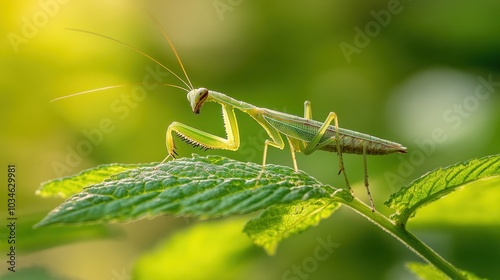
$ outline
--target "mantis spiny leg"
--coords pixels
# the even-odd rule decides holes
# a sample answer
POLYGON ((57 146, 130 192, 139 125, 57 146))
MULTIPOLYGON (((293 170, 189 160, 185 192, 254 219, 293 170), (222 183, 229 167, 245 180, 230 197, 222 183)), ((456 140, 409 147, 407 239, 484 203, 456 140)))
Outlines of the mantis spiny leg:
POLYGON ((222 105, 222 108, 224 124, 227 136, 227 139, 214 135, 178 122, 174 122, 168 127, 166 135, 166 141, 168 154, 167 158, 171 156, 171 157, 175 158, 176 154, 175 149, 175 144, 173 138, 173 131, 186 142, 194 146, 209 149, 222 149, 236 151, 240 145, 240 140, 238 126, 233 107, 228 105, 222 105))

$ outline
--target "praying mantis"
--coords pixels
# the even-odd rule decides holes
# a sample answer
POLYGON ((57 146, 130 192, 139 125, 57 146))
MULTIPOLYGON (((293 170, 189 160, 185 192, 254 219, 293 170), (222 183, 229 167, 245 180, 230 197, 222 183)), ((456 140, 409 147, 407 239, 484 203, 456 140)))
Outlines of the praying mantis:
MULTIPOLYGON (((186 80, 182 79, 173 71, 152 57, 134 47, 116 39, 93 32, 76 29, 70 29, 98 36, 120 43, 146 57, 156 63, 176 77, 185 86, 180 86, 173 84, 161 84, 163 85, 178 88, 187 92, 187 98, 194 114, 199 114, 205 103, 214 102, 221 106, 226 138, 221 137, 187 125, 179 122, 174 122, 169 125, 166 132, 166 146, 168 155, 163 162, 170 158, 175 159, 177 155, 174 140, 175 135, 193 146, 208 149, 219 149, 235 151, 240 147, 240 134, 235 112, 237 110, 250 116, 264 129, 269 137, 264 143, 262 166, 262 171, 265 171, 268 150, 269 146, 283 150, 285 146, 284 135, 289 145, 294 171, 299 172, 295 152, 301 152, 307 155, 319 150, 338 153, 339 174, 343 174, 348 189, 352 192, 344 167, 343 153, 363 155, 364 171, 364 182, 372 211, 376 211, 370 192, 367 171, 366 155, 382 155, 394 153, 407 153, 407 148, 398 143, 351 130, 340 128, 338 124, 338 118, 335 112, 330 112, 323 122, 312 120, 312 107, 309 101, 304 102, 304 116, 301 117, 265 108, 255 106, 249 103, 237 100, 227 95, 201 87, 197 88, 193 87, 176 49, 165 31, 160 27, 163 36, 167 41, 177 60, 186 80)), ((126 85, 116 85, 73 94, 54 99, 53 101, 86 93, 123 86, 126 85)))

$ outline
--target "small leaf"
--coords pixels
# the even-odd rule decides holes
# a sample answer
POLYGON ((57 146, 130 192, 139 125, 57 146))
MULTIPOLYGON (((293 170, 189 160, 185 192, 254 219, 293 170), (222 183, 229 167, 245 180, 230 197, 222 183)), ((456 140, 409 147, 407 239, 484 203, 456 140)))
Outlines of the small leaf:
POLYGON ((444 196, 462 186, 480 179, 491 179, 500 176, 500 155, 494 155, 478 159, 469 160, 469 161, 434 170, 413 181, 409 186, 403 188, 398 192, 392 195, 385 204, 397 212, 390 217, 395 221, 397 225, 405 225, 407 221, 415 212, 419 208, 444 196))
POLYGON ((299 201, 291 204, 272 206, 261 213, 259 217, 251 220, 246 224, 244 230, 254 242, 256 244, 264 248, 268 254, 273 255, 279 242, 284 239, 292 235, 302 232, 308 228, 317 225, 321 220, 329 217, 340 205, 340 203, 331 201, 333 199, 326 198, 322 199, 315 199, 304 201, 299 201))
MULTIPOLYGON (((413 273, 419 277, 419 279, 426 280, 446 280, 451 279, 442 272, 431 265, 415 262, 411 262, 406 264, 406 265, 413 273)), ((460 272, 464 275, 466 279, 473 280, 483 279, 469 272, 461 270, 460 272)))
POLYGON ((184 230, 178 232, 168 238, 150 252, 148 252, 139 258, 133 269, 133 279, 139 280, 162 279, 242 279, 242 271, 251 269, 252 262, 258 256, 254 252, 255 248, 247 237, 240 233, 245 220, 240 218, 198 223, 184 230))
POLYGON ((153 164, 124 172, 113 176, 107 180, 86 188, 78 194, 73 196, 51 212, 37 225, 95 223, 138 220, 142 218, 168 214, 207 218, 244 214, 264 209, 274 204, 285 204, 313 198, 329 198, 335 189, 329 186, 325 186, 312 177, 302 172, 296 172, 291 168, 269 164, 263 173, 261 166, 253 163, 244 163, 217 156, 200 157, 195 155, 192 159, 185 158, 161 164, 153 164))
POLYGON ((437 269, 433 266, 432 265, 415 262, 411 262, 406 264, 407 268, 420 278, 418 279, 427 280, 447 280, 451 278, 447 277, 444 273, 437 269))
POLYGON ((37 195, 44 197, 59 197, 66 198, 81 191, 85 187, 102 182, 113 175, 132 169, 145 166, 155 166, 151 164, 118 164, 108 164, 100 165, 94 168, 82 171, 78 174, 71 176, 56 179, 45 182, 44 181, 36 192, 37 195))

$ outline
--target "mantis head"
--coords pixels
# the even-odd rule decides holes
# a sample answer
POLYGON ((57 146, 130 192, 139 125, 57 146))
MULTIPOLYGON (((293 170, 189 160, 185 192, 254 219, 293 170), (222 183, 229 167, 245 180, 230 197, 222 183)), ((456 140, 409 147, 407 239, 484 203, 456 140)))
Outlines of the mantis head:
POLYGON ((195 114, 199 114, 201 108, 204 103, 207 99, 209 95, 209 93, 208 89, 204 88, 197 88, 199 89, 194 89, 188 92, 187 97, 188 101, 189 101, 193 111, 195 114))

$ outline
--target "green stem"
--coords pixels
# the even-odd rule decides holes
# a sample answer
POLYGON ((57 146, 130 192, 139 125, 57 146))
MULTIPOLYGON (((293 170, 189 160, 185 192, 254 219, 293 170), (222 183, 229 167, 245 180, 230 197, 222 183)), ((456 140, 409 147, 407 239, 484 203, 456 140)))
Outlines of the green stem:
POLYGON ((343 203, 367 218, 375 224, 398 239, 398 240, 423 259, 453 279, 467 279, 459 270, 418 239, 404 228, 397 226, 390 220, 386 217, 378 212, 372 212, 370 207, 369 207, 356 198, 351 201, 342 200, 343 203))

